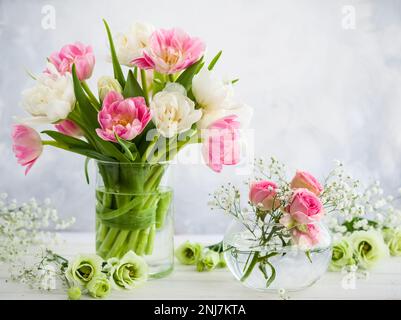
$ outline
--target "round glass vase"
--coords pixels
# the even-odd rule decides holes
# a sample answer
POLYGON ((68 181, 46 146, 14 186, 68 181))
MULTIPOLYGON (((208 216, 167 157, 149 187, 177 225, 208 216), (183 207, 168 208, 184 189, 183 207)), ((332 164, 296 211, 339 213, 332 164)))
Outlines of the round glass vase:
POLYGON ((174 249, 173 200, 173 190, 168 185, 168 163, 149 164, 145 163, 125 163, 96 161, 96 253, 104 259, 114 257, 121 258, 127 252, 132 250, 137 254, 144 257, 149 267, 149 277, 154 278, 160 278, 166 276, 173 270, 174 256, 174 249))
MULTIPOLYGON (((320 240, 319 244, 307 251, 298 246, 292 245, 288 245, 284 246, 278 242, 260 246, 259 241, 239 220, 235 219, 230 224, 225 234, 223 242, 225 258, 229 269, 236 279, 249 288, 261 291, 276 291, 280 290, 291 291, 297 291, 308 287, 315 283, 326 271, 330 262, 332 253, 331 248, 332 241, 329 231, 325 225, 320 223, 317 225, 320 229, 320 240)), ((283 227, 277 224, 273 224, 269 226, 269 230, 275 227, 283 227)))

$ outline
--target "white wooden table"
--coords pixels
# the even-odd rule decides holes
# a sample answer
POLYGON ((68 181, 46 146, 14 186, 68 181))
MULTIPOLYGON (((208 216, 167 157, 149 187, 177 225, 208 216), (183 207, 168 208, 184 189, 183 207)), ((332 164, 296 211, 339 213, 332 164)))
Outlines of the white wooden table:
MULTIPOLYGON (((210 272, 199 273, 194 270, 194 266, 183 266, 177 263, 174 272, 164 279, 152 280, 140 288, 129 292, 115 290, 108 299, 147 299, 152 300, 175 299, 197 299, 201 300, 208 299, 236 299, 240 300, 255 299, 279 299, 279 294, 254 291, 245 287, 232 276, 228 269, 221 269, 210 272)), ((401 258, 389 258, 370 273, 368 279, 356 279, 355 286, 349 285, 344 286, 344 275, 340 273, 327 273, 314 285, 304 291, 289 293, 289 299, 401 299, 401 258)), ((22 284, 6 281, 8 277, 7 266, 0 264, 0 299, 66 299, 66 292, 62 289, 56 289, 49 292, 41 292, 37 290, 33 290, 22 284)), ((93 252, 94 244, 94 235, 89 233, 69 233, 61 235, 66 241, 58 247, 57 252, 67 257, 71 257, 78 253, 88 253, 93 252)), ((206 244, 218 242, 222 237, 207 235, 202 236, 188 235, 175 236, 176 245, 185 240, 198 241, 206 244)))

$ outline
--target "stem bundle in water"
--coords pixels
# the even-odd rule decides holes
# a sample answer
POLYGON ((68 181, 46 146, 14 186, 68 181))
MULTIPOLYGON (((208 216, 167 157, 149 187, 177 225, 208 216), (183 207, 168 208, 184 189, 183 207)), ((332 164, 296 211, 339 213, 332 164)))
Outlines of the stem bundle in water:
POLYGON ((98 164, 104 186, 97 189, 96 194, 97 203, 96 208, 97 219, 96 244, 97 253, 105 259, 113 257, 121 257, 127 252, 131 250, 140 255, 151 255, 154 249, 156 233, 163 228, 172 202, 172 189, 159 187, 165 169, 163 165, 113 164, 98 164))

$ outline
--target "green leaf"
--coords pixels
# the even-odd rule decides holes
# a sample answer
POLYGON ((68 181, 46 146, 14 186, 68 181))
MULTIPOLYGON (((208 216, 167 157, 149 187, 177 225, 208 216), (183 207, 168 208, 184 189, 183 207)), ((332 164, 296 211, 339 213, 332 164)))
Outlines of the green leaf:
POLYGON ((88 166, 90 159, 89 157, 86 157, 84 166, 84 170, 86 181, 89 186, 90 183, 88 170, 88 166))
POLYGON ((91 150, 89 149, 85 149, 76 147, 72 147, 68 149, 70 151, 87 157, 98 160, 103 161, 114 162, 116 161, 112 158, 104 155, 96 151, 91 150))
POLYGON ((105 19, 103 19, 104 24, 106 29, 110 47, 112 61, 114 73, 114 77, 118 80, 122 88, 126 87, 125 86, 125 81, 123 72, 120 64, 117 57, 113 40, 110 29, 105 19))
POLYGON ((274 281, 276 276, 276 272, 274 267, 270 262, 266 260, 265 263, 270 266, 271 272, 271 274, 269 278, 266 283, 266 288, 268 288, 273 281, 274 281))
POLYGON ((69 147, 75 147, 94 150, 92 146, 86 142, 77 138, 65 135, 59 132, 50 130, 45 130, 41 132, 41 133, 45 134, 52 138, 52 139, 56 141, 64 144, 68 146, 69 147))
POLYGON ((139 96, 144 97, 144 93, 132 71, 133 70, 129 70, 125 87, 124 88, 123 94, 124 98, 135 97, 139 96))
POLYGON ((166 82, 166 80, 165 75, 162 74, 156 71, 154 71, 153 78, 153 95, 163 90, 165 86, 166 82))
POLYGON ((239 80, 239 78, 233 80, 232 79, 231 84, 234 84, 238 82, 239 80))
POLYGON ((311 255, 310 254, 310 250, 306 250, 308 251, 305 251, 305 255, 306 255, 310 263, 312 263, 311 255))
POLYGON ((218 61, 222 53, 221 49, 214 58, 213 58, 208 67, 208 70, 211 71, 214 67, 218 61))
POLYGON ((134 161, 138 155, 138 152, 136 152, 132 153, 131 149, 133 145, 135 146, 135 150, 136 148, 135 144, 131 143, 127 141, 123 140, 115 133, 115 137, 117 141, 121 146, 125 152, 125 155, 132 161, 134 161))
POLYGON ((74 91, 79 107, 80 113, 83 120, 89 125, 94 128, 98 126, 97 119, 97 113, 85 93, 77 76, 75 64, 72 67, 72 71, 74 91))
POLYGON ((187 91, 191 88, 192 84, 192 80, 194 76, 197 72, 199 72, 203 65, 203 57, 196 62, 196 63, 192 65, 183 72, 180 75, 176 80, 176 82, 182 85, 187 91))

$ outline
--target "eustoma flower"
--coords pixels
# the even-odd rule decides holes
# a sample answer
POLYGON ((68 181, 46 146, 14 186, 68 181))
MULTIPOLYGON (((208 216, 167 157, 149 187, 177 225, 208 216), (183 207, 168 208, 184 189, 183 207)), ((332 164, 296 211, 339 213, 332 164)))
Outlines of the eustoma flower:
POLYGON ((330 265, 330 270, 333 271, 337 271, 341 270, 345 266, 354 264, 355 262, 353 258, 353 252, 354 252, 352 247, 348 240, 345 238, 340 241, 334 244, 333 246, 332 257, 330 265))
POLYGON ((55 125, 55 127, 59 132, 69 136, 76 137, 81 137, 83 134, 82 130, 80 128, 76 123, 71 120, 67 120, 69 119, 65 120, 64 120, 59 123, 55 125))
POLYGON ((320 195, 323 190, 322 186, 320 184, 315 177, 313 177, 310 173, 303 171, 297 171, 296 174, 292 180, 290 186, 294 189, 301 188, 305 188, 312 192, 316 195, 320 195))
POLYGON ((220 261, 220 257, 219 253, 211 250, 210 250, 205 253, 205 254, 197 263, 197 271, 201 272, 204 271, 210 271, 216 268, 218 265, 220 261))
POLYGON ((74 260, 69 263, 66 273, 66 276, 71 282, 80 284, 81 285, 85 285, 91 281, 95 277, 100 275, 102 270, 102 266, 103 260, 99 256, 95 255, 86 255, 84 256, 78 255, 74 260))
POLYGON ((183 264, 188 265, 192 265, 196 263, 199 259, 201 257, 202 251, 202 245, 198 243, 191 243, 188 241, 186 241, 177 248, 175 254, 178 260, 183 264))
POLYGON ((111 285, 106 275, 102 273, 92 278, 87 285, 87 288, 90 295, 95 298, 103 298, 109 295, 109 294, 111 290, 111 285))
POLYGON ((240 123, 236 120, 237 116, 228 116, 212 123, 205 132, 204 142, 202 148, 203 156, 208 166, 215 172, 221 172, 223 165, 234 165, 238 163, 240 159, 239 140, 239 133, 240 123))
POLYGON ((120 138, 126 140, 131 140, 141 133, 151 119, 151 115, 143 97, 137 97, 124 99, 120 93, 113 91, 108 93, 103 102, 103 106, 98 115, 98 120, 101 128, 96 129, 98 136, 107 141, 116 142, 115 134, 120 138))
POLYGON ((197 102, 201 108, 203 114, 202 118, 197 125, 201 129, 207 128, 211 123, 226 116, 233 115, 237 116, 242 127, 246 127, 248 124, 252 115, 252 109, 248 106, 236 100, 231 82, 225 82, 220 80, 215 77, 214 73, 205 68, 195 75, 192 81, 192 91, 197 102))
POLYGON ((260 209, 265 210, 272 210, 277 209, 280 205, 280 201, 276 198, 277 194, 277 188, 278 188, 277 184, 271 181, 263 180, 256 182, 252 183, 250 187, 249 198, 250 202, 255 205, 260 207, 260 209))
POLYGON ((160 133, 165 137, 170 138, 177 134, 184 132, 190 129, 193 123, 197 122, 201 117, 202 113, 200 110, 196 110, 194 102, 186 96, 186 92, 184 87, 175 83, 169 83, 163 91, 157 93, 154 97, 150 105, 153 122, 160 133))
POLYGON ((401 230, 399 229, 390 229, 388 228, 383 230, 383 236, 386 243, 392 256, 401 256, 401 230))
POLYGON ((174 74, 189 67, 199 59, 205 50, 205 45, 200 39, 191 37, 185 32, 179 29, 175 28, 169 30, 161 29, 154 31, 150 37, 149 48, 145 49, 142 56, 133 60, 133 63, 141 69, 153 69, 164 74, 174 74))
POLYGON ((143 258, 137 255, 132 251, 128 251, 120 261, 113 271, 112 279, 114 283, 117 288, 130 289, 134 288, 140 285, 147 280, 148 272, 148 267, 146 263, 143 258))
POLYGON ((24 120, 24 122, 41 123, 54 123, 60 120, 66 119, 69 114, 73 109, 75 105, 75 98, 71 74, 67 73, 62 75, 56 71, 53 65, 49 64, 48 71, 50 72, 41 74, 37 79, 36 85, 34 87, 27 89, 22 92, 22 104, 26 111, 32 115, 31 119, 24 120))
POLYGON ((149 42, 151 34, 153 33, 155 29, 152 25, 141 23, 134 23, 128 32, 124 33, 120 33, 115 36, 114 41, 117 56, 119 63, 131 67, 134 65, 132 60, 139 57, 143 55, 143 50, 149 47, 149 42))
POLYGON ((357 259, 359 264, 364 268, 368 269, 372 267, 380 260, 385 257, 389 256, 389 250, 384 241, 382 235, 378 231, 374 230, 370 230, 368 231, 358 231, 354 232, 350 235, 349 240, 354 250, 357 259))
POLYGON ((42 153, 43 147, 41 139, 38 133, 33 129, 25 125, 14 125, 12 133, 13 147, 13 151, 17 159, 19 164, 26 167, 25 174, 27 174, 33 165, 42 153))
POLYGON ((77 76, 80 81, 85 80, 91 77, 95 62, 95 57, 91 46, 87 46, 77 41, 76 43, 63 46, 59 52, 55 52, 50 55, 49 60, 57 69, 63 76, 67 72, 71 72, 72 66, 75 63, 77 76))
POLYGON ((323 206, 319 198, 315 194, 310 191, 306 189, 296 189, 293 194, 290 203, 286 209, 286 212, 280 220, 280 224, 281 223, 287 227, 290 227, 294 225, 304 224, 308 224, 313 223, 317 221, 322 217, 323 213, 323 206))

